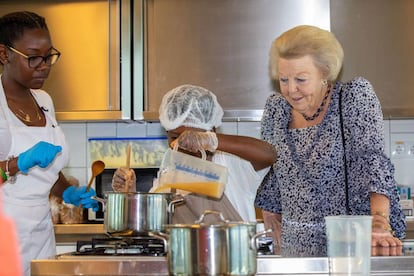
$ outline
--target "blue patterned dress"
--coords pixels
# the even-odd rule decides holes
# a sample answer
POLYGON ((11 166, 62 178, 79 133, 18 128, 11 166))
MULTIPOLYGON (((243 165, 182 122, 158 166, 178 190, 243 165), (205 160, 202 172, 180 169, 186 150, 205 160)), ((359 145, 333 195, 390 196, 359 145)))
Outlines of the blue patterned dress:
POLYGON ((339 97, 342 92, 342 109, 347 165, 350 213, 356 215, 370 214, 370 193, 373 192, 386 195, 390 200, 390 223, 397 237, 402 239, 405 235, 405 218, 400 206, 394 178, 394 168, 389 159, 384 153, 384 130, 382 113, 380 103, 370 83, 363 78, 357 78, 347 83, 336 82, 327 111, 322 122, 318 125, 297 129, 288 129, 291 118, 291 105, 279 94, 271 95, 267 100, 261 126, 262 138, 274 145, 277 151, 277 161, 259 188, 254 205, 265 210, 282 214, 282 238, 281 251, 283 256, 326 256, 326 242, 324 217, 330 215, 346 214, 344 146, 342 140, 339 110, 339 97))

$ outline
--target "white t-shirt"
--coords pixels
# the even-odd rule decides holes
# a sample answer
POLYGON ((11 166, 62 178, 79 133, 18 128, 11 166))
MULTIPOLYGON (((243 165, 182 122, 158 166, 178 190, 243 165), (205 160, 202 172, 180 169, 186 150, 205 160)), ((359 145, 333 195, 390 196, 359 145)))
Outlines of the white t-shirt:
POLYGON ((254 201, 257 189, 270 168, 270 166, 259 171, 255 171, 255 170, 250 162, 232 154, 220 151, 216 151, 212 160, 213 162, 224 166, 228 168, 228 179, 224 193, 243 219, 245 221, 256 221, 256 218, 254 206, 254 201))

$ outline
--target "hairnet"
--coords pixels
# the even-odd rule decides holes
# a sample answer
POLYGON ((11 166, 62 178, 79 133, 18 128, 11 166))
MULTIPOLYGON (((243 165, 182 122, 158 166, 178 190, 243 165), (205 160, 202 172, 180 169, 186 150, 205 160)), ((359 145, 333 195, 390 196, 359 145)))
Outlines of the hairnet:
POLYGON ((159 118, 162 126, 168 131, 183 126, 198 128, 208 130, 220 126, 223 114, 223 110, 217 100, 216 96, 210 91, 202 87, 186 84, 185 85, 179 86, 166 93, 162 100, 159 110, 159 118))

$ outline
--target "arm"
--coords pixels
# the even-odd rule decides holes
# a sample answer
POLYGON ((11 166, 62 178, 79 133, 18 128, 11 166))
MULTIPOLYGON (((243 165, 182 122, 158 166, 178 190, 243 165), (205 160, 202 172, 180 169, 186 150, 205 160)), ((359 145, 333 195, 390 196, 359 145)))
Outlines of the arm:
POLYGON ((272 229, 271 236, 273 239, 273 253, 277 255, 280 255, 281 235, 281 227, 282 215, 280 214, 270 212, 263 210, 262 211, 265 229, 272 229))
POLYGON ((52 144, 42 141, 41 141, 36 144, 24 152, 20 153, 17 157, 13 157, 5 161, 1 162, 2 169, 5 173, 7 175, 8 181, 13 182, 12 178, 19 172, 25 174, 27 174, 31 168, 37 166, 41 168, 45 168, 49 166, 51 162, 55 159, 56 155, 60 153, 62 149, 61 146, 56 146, 52 144))
POLYGON ((216 134, 218 141, 218 145, 217 149, 221 151, 227 152, 238 156, 243 159, 250 161, 256 171, 260 170, 269 166, 273 164, 276 160, 276 152, 273 146, 266 142, 252 137, 232 135, 222 134, 216 134))
POLYGON ((344 121, 345 131, 348 129, 349 133, 346 138, 346 145, 348 160, 351 165, 348 170, 351 179, 353 184, 352 190, 354 194, 354 199, 358 198, 365 198, 360 202, 350 202, 351 209, 355 209, 356 212, 363 212, 373 215, 372 240, 373 250, 375 246, 392 247, 401 245, 400 241, 393 237, 392 230, 396 230, 396 237, 402 237, 404 229, 404 220, 402 212, 399 208, 398 196, 396 190, 393 166, 384 152, 384 133, 382 113, 380 103, 374 92, 372 85, 366 80, 360 78, 352 81, 347 86, 348 90, 344 94, 344 109, 346 117, 344 121), (367 205, 363 204, 365 200, 369 201, 367 205), (346 120, 347 117, 352 119, 346 120))
POLYGON ((62 172, 59 172, 58 178, 51 190, 51 193, 56 196, 61 197, 62 197, 63 191, 70 186, 70 184, 63 174, 62 172))
POLYGON ((375 193, 371 193, 370 198, 371 214, 373 218, 372 225, 372 256, 383 255, 402 255, 402 242, 397 238, 393 236, 393 231, 390 225, 389 214, 390 216, 390 204, 389 200, 386 196, 379 194, 375 193), (383 247, 379 249, 375 247, 383 247))
POLYGON ((257 171, 268 167, 274 163, 276 159, 276 155, 274 147, 270 144, 264 141, 252 137, 232 135, 222 134, 218 134, 212 131, 200 131, 197 129, 186 129, 182 131, 169 132, 170 137, 173 141, 171 143, 172 148, 177 143, 180 148, 195 153, 202 149, 213 153, 216 149, 236 155, 245 160, 250 161, 255 170, 257 171), (174 139, 177 134, 178 138, 174 139))

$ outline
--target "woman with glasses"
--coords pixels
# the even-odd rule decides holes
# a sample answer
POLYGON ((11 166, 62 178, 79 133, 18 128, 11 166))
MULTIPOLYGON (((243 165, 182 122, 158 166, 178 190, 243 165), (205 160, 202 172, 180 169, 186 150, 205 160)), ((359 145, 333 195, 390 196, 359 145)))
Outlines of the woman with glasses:
POLYGON ((0 175, 5 181, 1 186, 0 198, 3 202, 4 211, 14 222, 18 233, 19 247, 25 275, 30 275, 30 261, 34 259, 42 259, 56 254, 54 233, 48 197, 50 193, 63 197, 66 203, 70 203, 97 210, 97 202, 89 198, 96 192, 92 189, 88 192, 84 191, 86 187, 76 188, 70 185, 61 172, 68 162, 68 150, 63 133, 55 119, 53 102, 49 95, 41 89, 48 76, 52 66, 57 62, 61 53, 53 47, 52 41, 44 18, 32 12, 23 11, 11 13, 0 17, 0 62, 4 68, 1 75, 0 96, 0 161, 0 175))

